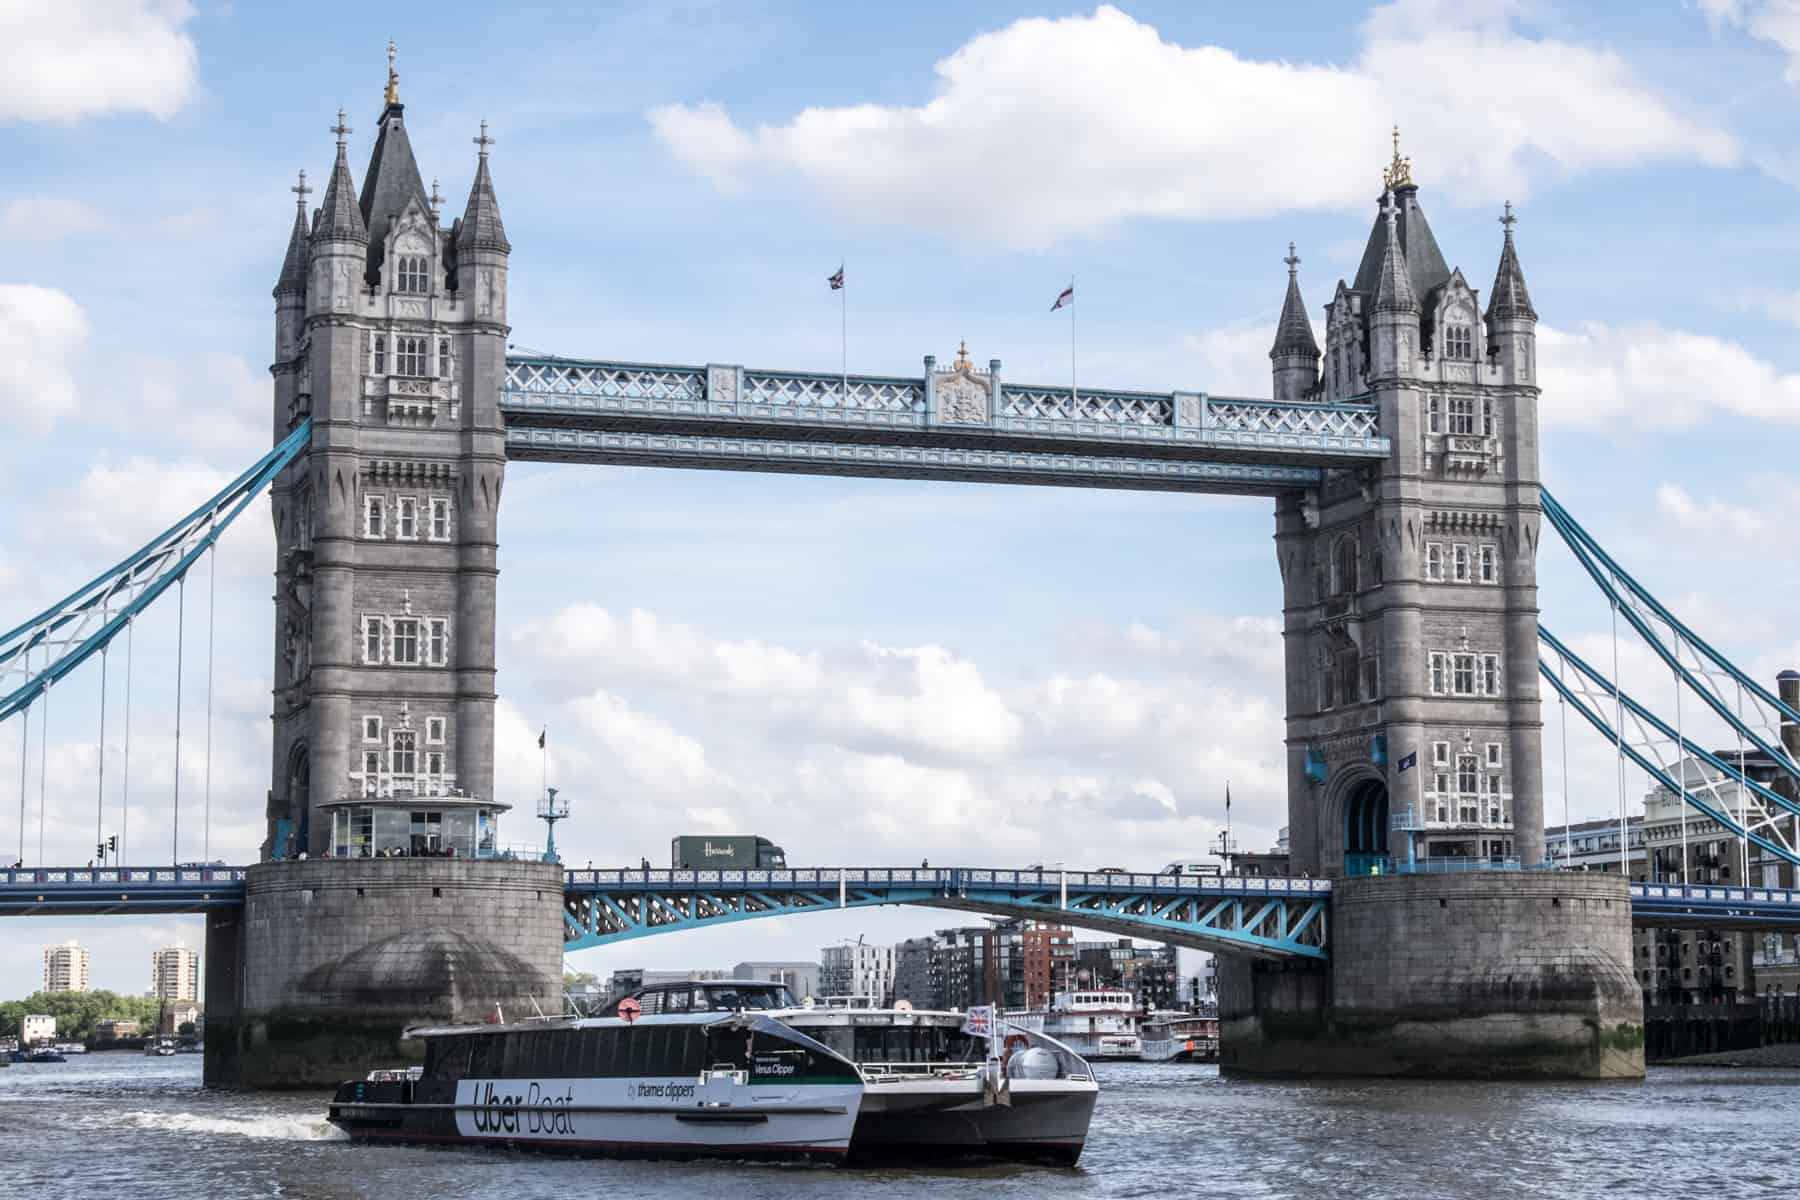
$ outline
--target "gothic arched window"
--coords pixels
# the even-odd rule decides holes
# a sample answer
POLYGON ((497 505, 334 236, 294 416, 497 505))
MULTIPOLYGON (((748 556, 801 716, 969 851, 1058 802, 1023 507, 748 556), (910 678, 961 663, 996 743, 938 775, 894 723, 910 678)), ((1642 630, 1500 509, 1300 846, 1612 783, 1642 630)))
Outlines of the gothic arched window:
POLYGON ((1467 360, 1473 357, 1472 327, 1464 324, 1450 324, 1445 327, 1445 343, 1444 354, 1445 358, 1467 360))
POLYGON ((1352 535, 1345 535, 1335 543, 1333 552, 1334 594, 1343 594, 1354 592, 1358 585, 1358 563, 1359 557, 1357 539, 1352 535))
POLYGON ((403 256, 398 259, 396 290, 403 293, 423 294, 429 292, 429 278, 426 258, 415 256, 403 256))

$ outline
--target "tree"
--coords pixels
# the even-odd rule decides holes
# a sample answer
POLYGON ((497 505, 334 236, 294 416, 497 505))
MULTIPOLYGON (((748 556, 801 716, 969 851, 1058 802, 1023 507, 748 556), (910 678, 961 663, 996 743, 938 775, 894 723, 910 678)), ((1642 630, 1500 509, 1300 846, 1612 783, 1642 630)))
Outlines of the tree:
POLYGON ((196 1026, 195 1022, 189 1021, 182 1021, 177 1028, 177 1034, 184 1037, 189 1036, 193 1036, 196 1032, 196 1026))

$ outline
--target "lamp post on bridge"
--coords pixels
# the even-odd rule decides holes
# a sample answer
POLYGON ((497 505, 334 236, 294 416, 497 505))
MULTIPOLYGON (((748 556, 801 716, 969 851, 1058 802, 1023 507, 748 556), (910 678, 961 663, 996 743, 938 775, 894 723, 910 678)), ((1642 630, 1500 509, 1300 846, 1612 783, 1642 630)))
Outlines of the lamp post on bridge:
POLYGON ((546 787, 538 802, 538 818, 547 824, 547 837, 544 861, 549 862, 558 861, 554 840, 554 826, 556 822, 569 817, 569 802, 565 799, 558 799, 558 788, 546 787))

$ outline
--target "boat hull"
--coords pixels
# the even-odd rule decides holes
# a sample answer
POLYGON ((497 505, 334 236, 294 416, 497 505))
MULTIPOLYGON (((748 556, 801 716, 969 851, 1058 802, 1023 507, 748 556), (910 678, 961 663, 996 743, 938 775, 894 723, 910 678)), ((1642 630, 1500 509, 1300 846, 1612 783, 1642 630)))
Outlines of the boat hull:
POLYGON ((856 1122, 849 1159, 852 1165, 973 1158, 1074 1166, 1081 1156, 1098 1093, 1094 1084, 1037 1086, 1021 1081, 1012 1085, 1008 1103, 994 1103, 980 1095, 947 1095, 929 1085, 871 1086, 856 1122))
POLYGON ((782 1094, 758 1096, 755 1087, 735 1105, 697 1100, 693 1083, 610 1078, 546 1081, 535 1090, 528 1081, 492 1081, 472 1084, 350 1083, 340 1087, 326 1118, 355 1141, 469 1145, 579 1157, 806 1161, 836 1163, 846 1159, 861 1097, 858 1085, 819 1085, 780 1089, 782 1094), (686 1088, 685 1103, 634 1103, 630 1098, 668 1095, 671 1087, 686 1088))

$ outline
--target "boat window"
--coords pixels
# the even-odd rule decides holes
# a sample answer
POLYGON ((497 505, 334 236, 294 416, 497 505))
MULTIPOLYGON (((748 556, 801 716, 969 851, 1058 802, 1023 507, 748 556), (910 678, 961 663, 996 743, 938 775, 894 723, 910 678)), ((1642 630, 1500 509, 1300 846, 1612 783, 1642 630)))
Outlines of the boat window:
POLYGON ((427 1058, 424 1073, 427 1077, 454 1080, 470 1076, 471 1056, 476 1038, 466 1037, 435 1038, 428 1041, 427 1058))
POLYGON ((668 992, 664 997, 663 1011, 671 1013, 683 1013, 689 1011, 690 992, 685 990, 668 992))

